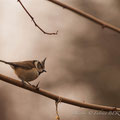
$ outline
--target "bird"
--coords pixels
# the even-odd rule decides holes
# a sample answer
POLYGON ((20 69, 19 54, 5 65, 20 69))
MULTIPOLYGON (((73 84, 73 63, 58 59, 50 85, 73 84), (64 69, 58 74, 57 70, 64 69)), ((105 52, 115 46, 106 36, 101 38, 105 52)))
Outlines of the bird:
MULTIPOLYGON (((9 62, 2 60, 0 60, 0 62, 10 65, 12 69, 13 69, 15 73, 18 77, 19 78, 22 80, 23 85, 24 85, 26 81, 30 86, 31 84, 29 82, 34 80, 38 78, 38 76, 42 73, 47 72, 45 69, 45 64, 46 58, 40 62, 39 60, 31 60, 27 61, 13 62, 9 62)), ((39 82, 37 85, 38 87, 39 82)))

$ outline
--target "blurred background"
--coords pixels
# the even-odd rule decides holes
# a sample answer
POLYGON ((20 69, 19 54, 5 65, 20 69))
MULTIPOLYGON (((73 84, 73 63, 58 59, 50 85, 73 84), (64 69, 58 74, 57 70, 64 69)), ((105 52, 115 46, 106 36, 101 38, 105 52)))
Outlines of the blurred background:
MULTIPOLYGON (((46 63, 46 67, 47 73, 42 74, 39 78, 31 83, 36 85, 39 80, 40 82, 40 87, 53 93, 65 97, 83 102, 103 105, 110 106, 120 107, 120 93, 119 95, 120 87, 120 34, 111 30, 107 29, 103 29, 98 25, 92 22, 65 9, 45 0, 22 0, 23 3, 39 25, 43 29, 48 32, 55 32, 58 30, 58 35, 54 35, 50 36, 44 34, 36 28, 29 17, 17 1, 18 0, 0 0, 0 59, 7 61, 13 61, 34 60, 32 59, 42 60, 47 57, 46 63)), ((55 105, 54 101, 43 96, 38 95, 23 89, 14 86, 4 82, 0 80, 0 119, 3 120, 51 120, 55 119, 56 115, 55 110, 55 105)), ((120 27, 120 0, 61 0, 60 1, 89 13, 101 19, 118 27, 120 27)), ((59 113, 62 120, 101 120, 119 120, 120 116, 116 115, 104 115, 94 114, 96 111, 91 110, 77 107, 62 103, 59 106, 59 113)), ((0 63, 0 73, 19 80, 12 69, 7 65, 0 63)))

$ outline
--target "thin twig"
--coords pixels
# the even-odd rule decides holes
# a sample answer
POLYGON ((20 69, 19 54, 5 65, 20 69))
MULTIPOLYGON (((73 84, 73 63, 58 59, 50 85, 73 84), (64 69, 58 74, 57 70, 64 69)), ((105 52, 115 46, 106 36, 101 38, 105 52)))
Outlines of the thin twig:
POLYGON ((57 117, 56 115, 56 120, 60 120, 60 118, 58 110, 58 104, 60 104, 56 101, 55 100, 56 109, 56 113, 57 117))
POLYGON ((33 22, 35 26, 45 34, 50 35, 55 35, 59 32, 58 31, 54 33, 49 33, 44 31, 36 22, 31 14, 30 14, 21 1, 22 0, 17 0, 23 8, 25 11, 29 16, 33 22))
POLYGON ((55 101, 56 109, 56 113, 57 117, 56 115, 56 120, 60 120, 60 118, 58 110, 58 104, 61 102, 62 98, 60 96, 59 99, 55 101))
POLYGON ((72 7, 57 0, 47 0, 58 5, 71 11, 75 13, 88 19, 102 26, 102 28, 108 28, 119 33, 120 33, 120 28, 117 27, 112 25, 97 18, 83 11, 72 7))
POLYGON ((79 107, 91 109, 96 110, 106 111, 110 112, 108 111, 113 111, 120 112, 120 108, 114 107, 104 106, 100 105, 92 104, 85 103, 73 100, 63 97, 61 97, 57 95, 51 93, 42 89, 39 90, 34 87, 31 86, 26 84, 25 85, 21 84, 23 83, 19 81, 9 77, 5 76, 1 74, 0 75, 0 79, 3 81, 14 85, 28 90, 33 92, 44 96, 54 100, 56 101, 60 99, 60 101, 64 103, 73 105, 79 107))

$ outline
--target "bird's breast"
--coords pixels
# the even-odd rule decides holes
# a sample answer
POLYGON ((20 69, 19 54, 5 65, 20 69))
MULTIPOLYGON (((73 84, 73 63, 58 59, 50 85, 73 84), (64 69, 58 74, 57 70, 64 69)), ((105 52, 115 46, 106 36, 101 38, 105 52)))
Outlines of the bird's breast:
POLYGON ((39 75, 39 73, 36 68, 33 68, 29 70, 26 70, 21 68, 17 68, 15 71, 16 75, 22 80, 27 81, 31 81, 36 79, 39 75))

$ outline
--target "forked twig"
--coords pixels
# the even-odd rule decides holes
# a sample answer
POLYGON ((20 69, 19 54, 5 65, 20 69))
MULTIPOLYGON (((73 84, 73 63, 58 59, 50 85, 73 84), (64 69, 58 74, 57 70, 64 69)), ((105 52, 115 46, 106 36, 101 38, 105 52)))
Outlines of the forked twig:
POLYGON ((49 33, 43 30, 36 22, 33 17, 25 7, 21 1, 22 0, 17 0, 23 8, 28 15, 31 19, 36 27, 40 30, 45 34, 50 35, 57 35, 58 31, 57 31, 54 33, 49 33))

